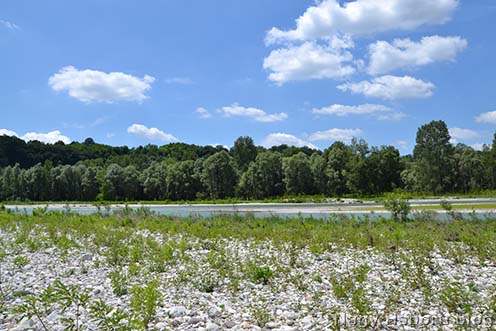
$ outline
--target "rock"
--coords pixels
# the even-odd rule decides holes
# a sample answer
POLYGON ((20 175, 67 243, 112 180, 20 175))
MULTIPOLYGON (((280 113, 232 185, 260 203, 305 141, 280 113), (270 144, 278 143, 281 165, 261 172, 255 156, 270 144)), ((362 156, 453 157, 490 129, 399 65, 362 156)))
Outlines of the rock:
POLYGON ((93 260, 93 254, 89 253, 82 255, 81 258, 82 261, 88 262, 93 260))
POLYGON ((20 321, 19 328, 21 330, 26 330, 30 329, 34 327, 36 323, 35 322, 33 319, 24 318, 21 322, 20 321))
POLYGON ((167 327, 167 323, 162 322, 158 322, 160 323, 155 324, 155 328, 159 330, 165 330, 167 327))
POLYGON ((278 327, 278 324, 275 322, 269 322, 264 326, 268 329, 274 329, 278 327))
POLYGON ((227 321, 224 323, 224 327, 230 329, 236 326, 236 325, 237 324, 232 321, 227 321))
POLYGON ((214 318, 218 316, 221 312, 222 310, 220 308, 216 307, 213 307, 208 310, 208 315, 210 318, 214 318))
POLYGON ((53 322, 54 322, 61 317, 59 317, 59 312, 56 310, 52 312, 46 317, 48 321, 53 322))
POLYGON ((285 326, 280 327, 282 328, 277 329, 277 331, 298 331, 298 328, 294 327, 292 327, 287 325, 285 326))
POLYGON ((183 306, 175 306, 177 307, 172 307, 168 312, 170 317, 175 318, 182 316, 186 314, 186 308, 183 306))
POLYGON ((202 320, 200 318, 196 317, 193 317, 188 320, 188 324, 191 324, 192 325, 200 323, 202 320))
POLYGON ((102 286, 96 286, 93 290, 93 294, 96 295, 101 294, 99 293, 104 293, 105 288, 102 286))
POLYGON ((220 330, 220 328, 217 324, 213 323, 209 323, 211 322, 207 323, 206 328, 205 330, 208 331, 216 331, 220 330))

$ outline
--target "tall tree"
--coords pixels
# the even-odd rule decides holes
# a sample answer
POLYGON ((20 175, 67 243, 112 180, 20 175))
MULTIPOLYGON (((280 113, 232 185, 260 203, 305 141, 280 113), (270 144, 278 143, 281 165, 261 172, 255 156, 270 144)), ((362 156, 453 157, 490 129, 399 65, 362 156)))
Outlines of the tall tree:
POLYGON ((247 169, 250 163, 254 161, 257 155, 257 149, 251 137, 246 136, 244 137, 238 137, 230 151, 230 153, 234 159, 236 163, 239 170, 243 172, 247 169))
POLYGON ((235 186, 237 185, 238 177, 236 166, 236 164, 230 155, 225 151, 221 151, 207 158, 203 164, 202 177, 202 181, 204 184, 210 197, 216 199, 229 197, 233 197, 235 192, 235 186))
POLYGON ((422 190, 430 192, 439 193, 447 192, 453 189, 454 159, 454 149, 450 141, 451 138, 445 121, 433 121, 420 127, 417 133, 416 144, 414 151, 414 161, 417 163, 418 169, 419 182, 422 190))
POLYGON ((311 194, 314 190, 314 181, 311 164, 308 156, 301 152, 283 160, 284 182, 286 187, 286 191, 288 194, 295 195, 311 194))
POLYGON ((263 152, 257 156, 255 162, 251 163, 247 171, 243 175, 240 182, 240 191, 242 195, 246 197, 259 199, 278 196, 284 193, 282 161, 279 153, 267 152, 263 152))
POLYGON ((166 180, 167 186, 167 198, 173 200, 194 200, 197 194, 201 189, 200 180, 195 174, 195 162, 190 160, 188 161, 178 162, 171 165, 167 170, 166 180))

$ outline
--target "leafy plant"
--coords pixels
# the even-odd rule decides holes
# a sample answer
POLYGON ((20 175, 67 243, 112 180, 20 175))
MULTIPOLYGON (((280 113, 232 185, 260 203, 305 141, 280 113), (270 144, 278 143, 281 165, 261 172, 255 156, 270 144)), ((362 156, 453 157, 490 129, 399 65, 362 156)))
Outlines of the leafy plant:
POLYGON ((393 219, 395 220, 399 220, 406 221, 411 210, 408 200, 397 197, 393 197, 388 199, 384 201, 384 206, 386 210, 390 211, 393 219))
POLYGON ((61 309, 62 313, 64 313, 70 308, 74 308, 75 312, 74 316, 67 316, 60 319, 67 325, 66 330, 80 331, 83 327, 80 320, 81 316, 83 310, 88 308, 90 297, 88 293, 84 291, 80 291, 75 285, 65 286, 62 282, 57 280, 54 284, 53 289, 54 298, 61 309))
POLYGON ((264 308, 260 307, 253 307, 252 305, 251 309, 251 313, 256 323, 260 328, 264 328, 271 320, 272 318, 271 314, 264 308))
POLYGON ((125 274, 123 270, 118 270, 114 271, 109 275, 114 295, 121 296, 128 294, 128 278, 126 274, 125 274))
POLYGON ((23 256, 18 256, 14 258, 12 262, 18 269, 21 269, 28 265, 30 261, 27 257, 23 256))
POLYGON ((131 331, 132 329, 128 322, 130 318, 128 314, 121 309, 112 307, 108 305, 102 300, 98 300, 89 308, 90 312, 90 316, 100 330, 117 331, 131 331))
POLYGON ((274 275, 274 272, 270 267, 266 266, 260 266, 253 263, 250 263, 248 269, 249 274, 252 280, 258 283, 264 284, 264 285, 268 284, 274 275))
POLYGON ((143 330, 148 330, 150 322, 155 318, 157 309, 161 296, 159 289, 159 284, 157 280, 154 280, 144 286, 134 286, 131 291, 132 295, 130 306, 131 310, 133 313, 133 321, 136 327, 143 330))
POLYGON ((470 286, 467 288, 458 282, 454 282, 445 287, 441 292, 439 298, 445 305, 450 312, 456 312, 460 309, 465 313, 471 313, 473 310, 473 306, 474 294, 472 290, 471 292, 470 286))
POLYGON ((42 328, 46 331, 50 330, 47 323, 46 316, 52 312, 55 309, 54 304, 56 300, 55 297, 55 293, 53 287, 49 286, 42 292, 38 295, 29 295, 25 297, 23 303, 13 309, 13 312, 18 315, 18 321, 25 319, 30 319, 35 318, 40 324, 42 328))

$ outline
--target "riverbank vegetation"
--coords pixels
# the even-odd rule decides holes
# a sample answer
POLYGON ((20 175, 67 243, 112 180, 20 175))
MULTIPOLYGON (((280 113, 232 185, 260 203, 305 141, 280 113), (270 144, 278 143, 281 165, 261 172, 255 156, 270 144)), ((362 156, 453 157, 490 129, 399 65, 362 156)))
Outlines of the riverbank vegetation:
MULTIPOLYGON (((255 218, 250 216, 226 215, 204 218, 178 218, 157 215, 146 209, 125 209, 109 214, 81 215, 68 212, 49 212, 40 210, 31 215, 0 212, 0 329, 84 330, 88 328, 112 330, 186 330, 202 328, 209 330, 234 329, 257 330, 261 328, 281 330, 298 329, 331 329, 354 330, 391 327, 401 323, 417 325, 416 329, 438 329, 434 322, 450 321, 454 330, 459 321, 469 321, 468 317, 483 317, 486 329, 496 315, 496 221, 457 218, 440 221, 431 220, 428 213, 415 213, 412 219, 401 221, 382 219, 373 222, 363 218, 334 217, 328 220, 306 219, 255 218), (415 324, 422 318, 428 324, 415 324)), ((484 329, 482 323, 469 329, 484 329)))
POLYGON ((421 192, 429 192, 421 195, 478 192, 488 192, 496 188, 496 146, 486 146, 481 152, 461 144, 453 146, 445 122, 435 121, 419 128, 413 155, 401 156, 398 150, 393 146, 371 147, 363 140, 354 140, 348 145, 337 141, 324 151, 278 145, 269 149, 255 146, 251 137, 239 137, 230 150, 220 147, 171 144, 160 147, 152 145, 135 148, 105 146, 88 139, 83 143, 49 145, 38 142, 25 142, 15 137, 0 136, 0 195, 0 200, 7 201, 232 201, 238 202, 250 200, 283 202, 287 200, 295 202, 312 201, 312 196, 324 201, 330 197, 382 196, 393 191, 414 196, 421 192))

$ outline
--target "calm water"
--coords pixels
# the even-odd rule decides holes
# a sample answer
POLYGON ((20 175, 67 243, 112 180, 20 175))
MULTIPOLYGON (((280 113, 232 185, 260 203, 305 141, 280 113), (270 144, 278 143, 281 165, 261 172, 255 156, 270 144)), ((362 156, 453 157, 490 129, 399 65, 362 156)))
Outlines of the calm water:
MULTIPOLYGON (((239 205, 158 205, 160 206, 148 205, 144 207, 158 214, 162 215, 186 217, 195 216, 206 217, 225 214, 252 215, 255 217, 262 218, 274 216, 286 218, 294 218, 301 217, 306 218, 329 219, 339 218, 344 216, 365 219, 376 219, 380 217, 390 217, 390 212, 377 212, 361 210, 353 210, 341 211, 340 208, 344 210, 348 207, 355 207, 378 206, 375 203, 341 205, 333 204, 261 204, 239 205)), ((48 211, 69 211, 84 214, 91 214, 99 212, 104 213, 124 209, 124 206, 117 206, 107 209, 102 206, 99 210, 96 206, 88 205, 67 206, 57 205, 48 207, 48 211)), ((466 218, 476 218, 480 219, 495 218, 496 214, 489 212, 480 212, 476 213, 458 213, 466 218)), ((7 208, 14 212, 31 214, 35 206, 8 206, 7 208)), ((448 219, 448 214, 436 212, 435 217, 439 219, 448 219)), ((144 206, 130 206, 127 208, 136 209, 144 206)))

